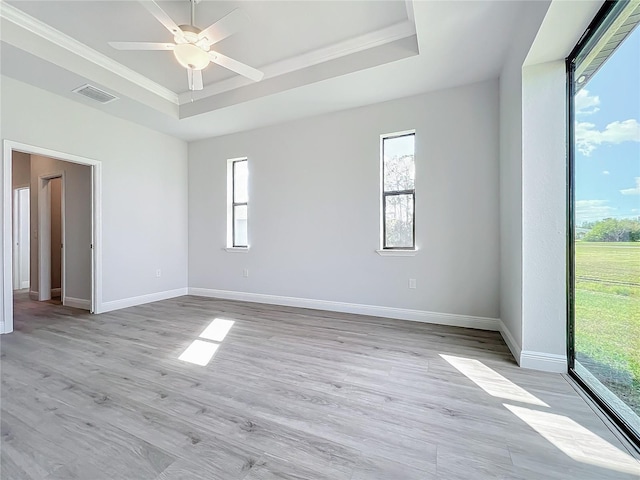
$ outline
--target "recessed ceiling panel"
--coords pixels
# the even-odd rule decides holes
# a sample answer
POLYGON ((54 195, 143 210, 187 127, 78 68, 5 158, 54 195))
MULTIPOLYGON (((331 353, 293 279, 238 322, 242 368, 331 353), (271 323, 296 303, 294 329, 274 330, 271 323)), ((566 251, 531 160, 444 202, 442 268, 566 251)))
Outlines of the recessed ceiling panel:
MULTIPOLYGON (((406 4, 402 1, 328 1, 316 2, 294 1, 204 1, 196 5, 196 27, 205 28, 236 8, 241 8, 251 20, 245 29, 219 42, 214 48, 226 55, 257 68, 294 57, 390 26, 407 20, 406 4)), ((173 40, 169 32, 137 1, 11 1, 7 2, 28 14, 175 92, 187 91, 186 71, 176 63, 172 51, 117 51, 107 44, 111 41, 169 42, 173 40)), ((190 17, 190 0, 158 2, 177 24, 188 24, 190 17)), ((203 71, 205 85, 236 75, 223 68, 212 64, 203 71)))
MULTIPOLYGON (((94 108, 188 140, 230 133, 435 90, 498 78, 514 33, 527 19, 521 17, 524 2, 507 2, 503 0, 463 1, 337 1, 314 0, 290 2, 261 1, 213 2, 205 0, 198 5, 197 25, 207 26, 239 5, 251 19, 250 27, 218 43, 220 52, 260 69, 267 64, 265 79, 257 84, 237 75, 226 77, 221 67, 207 67, 203 91, 188 93, 185 70, 178 66, 170 51, 127 52, 112 50, 107 41, 163 41, 167 30, 137 1, 30 1, 1 0, 2 74, 82 103, 90 102, 70 90, 89 82, 121 98, 106 105, 91 103, 94 108), (51 32, 52 27, 110 58, 103 59, 51 32), (33 16, 50 27, 34 24, 21 12, 33 16)), ((189 19, 189 1, 158 2, 179 25, 189 19)))

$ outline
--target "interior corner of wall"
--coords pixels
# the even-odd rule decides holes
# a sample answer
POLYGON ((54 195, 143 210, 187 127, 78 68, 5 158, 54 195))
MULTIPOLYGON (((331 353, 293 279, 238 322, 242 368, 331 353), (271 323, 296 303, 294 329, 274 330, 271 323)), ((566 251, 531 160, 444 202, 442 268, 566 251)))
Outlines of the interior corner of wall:
POLYGON ((522 347, 521 343, 514 337, 512 333, 501 318, 499 325, 499 330, 504 340, 518 365, 521 365, 522 347))

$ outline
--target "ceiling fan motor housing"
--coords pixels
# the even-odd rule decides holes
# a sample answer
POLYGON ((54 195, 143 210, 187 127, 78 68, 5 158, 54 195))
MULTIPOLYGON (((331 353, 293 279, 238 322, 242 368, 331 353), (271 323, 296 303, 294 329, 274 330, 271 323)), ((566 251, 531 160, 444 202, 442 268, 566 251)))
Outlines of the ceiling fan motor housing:
POLYGON ((182 36, 177 35, 173 38, 177 44, 188 42, 187 43, 197 44, 204 47, 207 43, 198 37, 201 31, 201 29, 192 25, 179 25, 179 27, 182 32, 182 36))

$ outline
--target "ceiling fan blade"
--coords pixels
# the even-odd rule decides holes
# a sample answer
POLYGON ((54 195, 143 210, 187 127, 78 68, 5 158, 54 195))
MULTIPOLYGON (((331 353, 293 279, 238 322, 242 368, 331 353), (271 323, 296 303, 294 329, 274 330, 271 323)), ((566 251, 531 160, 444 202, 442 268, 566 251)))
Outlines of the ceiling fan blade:
POLYGON ((248 16, 240 9, 235 9, 224 17, 200 32, 198 36, 200 40, 206 38, 209 45, 216 43, 236 32, 242 29, 248 22, 248 16))
POLYGON ((116 49, 121 50, 173 50, 176 44, 168 43, 140 42, 108 42, 110 46, 116 49))
POLYGON ((144 8, 148 10, 162 25, 174 35, 178 36, 180 39, 184 36, 182 31, 179 27, 169 16, 165 11, 161 9, 159 5, 153 0, 140 0, 140 2, 144 8))
POLYGON ((187 69, 189 89, 194 91, 203 89, 203 79, 201 70, 197 70, 187 69))
POLYGON ((262 80, 264 73, 254 68, 214 51, 210 51, 209 54, 211 61, 232 71, 248 78, 256 82, 262 80))

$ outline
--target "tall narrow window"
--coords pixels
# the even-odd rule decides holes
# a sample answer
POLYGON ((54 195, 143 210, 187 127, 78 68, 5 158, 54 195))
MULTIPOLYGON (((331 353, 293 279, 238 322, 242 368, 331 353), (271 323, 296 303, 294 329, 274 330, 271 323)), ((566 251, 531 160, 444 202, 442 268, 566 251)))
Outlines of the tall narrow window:
POLYGON ((414 160, 415 142, 415 132, 405 132, 396 134, 385 135, 381 137, 382 173, 382 249, 401 249, 410 250, 415 249, 415 164, 414 160))
POLYGON ((570 373, 640 446, 640 88, 640 1, 606 2, 584 37, 568 59, 570 138, 569 180, 570 184, 569 212, 569 307, 568 348, 570 373))
POLYGON ((230 211, 229 234, 230 239, 229 246, 237 248, 248 248, 248 161, 246 158, 229 160, 230 211))

